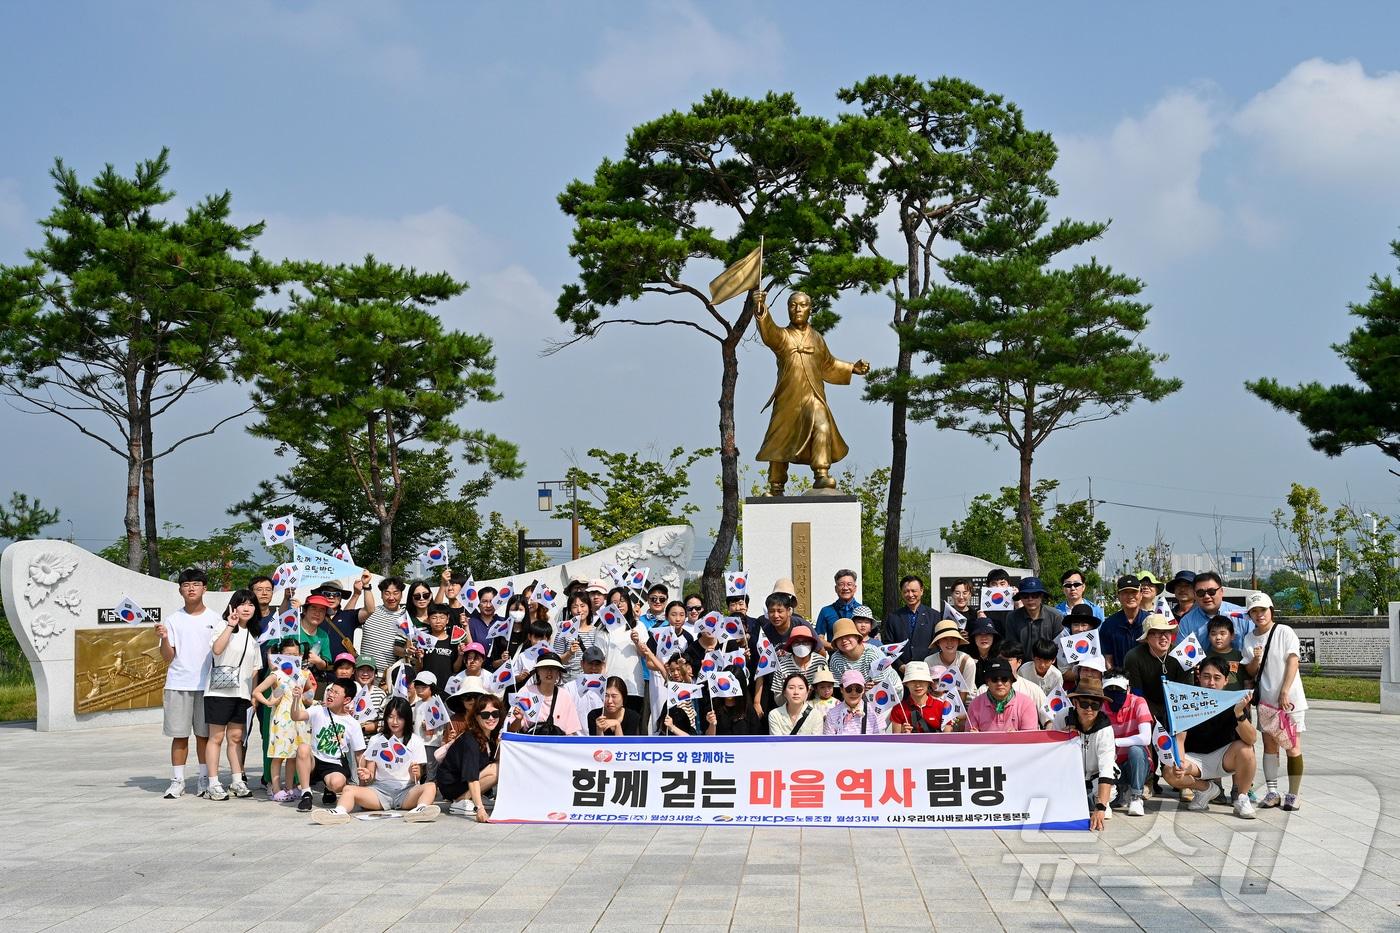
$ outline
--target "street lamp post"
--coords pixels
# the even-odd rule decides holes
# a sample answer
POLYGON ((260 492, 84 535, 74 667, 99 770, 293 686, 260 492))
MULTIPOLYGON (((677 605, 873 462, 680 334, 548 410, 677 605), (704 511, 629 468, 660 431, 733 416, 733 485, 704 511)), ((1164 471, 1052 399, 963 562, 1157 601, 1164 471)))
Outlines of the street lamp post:
POLYGON ((571 559, 576 561, 579 557, 579 528, 577 502, 577 489, 575 485, 567 480, 557 480, 553 481, 540 481, 538 485, 537 502, 539 512, 553 512, 553 502, 552 487, 556 486, 569 492, 571 501, 572 511, 571 525, 572 535, 571 559))

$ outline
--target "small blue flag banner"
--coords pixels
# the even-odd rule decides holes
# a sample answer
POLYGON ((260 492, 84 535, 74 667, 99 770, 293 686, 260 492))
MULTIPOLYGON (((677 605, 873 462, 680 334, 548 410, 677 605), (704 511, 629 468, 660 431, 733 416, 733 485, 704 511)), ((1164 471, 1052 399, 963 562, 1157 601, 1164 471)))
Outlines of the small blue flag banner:
POLYGON ((1179 733, 1211 718, 1223 711, 1230 709, 1250 694, 1250 691, 1215 690, 1188 684, 1180 684, 1164 680, 1165 696, 1170 716, 1170 725, 1175 732, 1179 733))
POLYGON ((317 551, 298 543, 293 545, 295 562, 300 571, 296 586, 313 587, 321 583, 333 580, 359 577, 363 570, 350 562, 329 554, 317 551))

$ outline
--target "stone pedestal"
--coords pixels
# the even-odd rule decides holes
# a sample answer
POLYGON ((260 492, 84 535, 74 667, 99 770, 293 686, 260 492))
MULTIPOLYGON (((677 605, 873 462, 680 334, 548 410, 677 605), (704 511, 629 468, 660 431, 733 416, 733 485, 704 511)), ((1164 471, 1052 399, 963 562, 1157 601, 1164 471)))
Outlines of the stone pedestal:
POLYGON ((849 569, 858 573, 856 599, 861 599, 861 514, 859 501, 853 496, 824 494, 803 496, 751 497, 744 499, 742 518, 742 565, 750 576, 750 613, 755 616, 763 614, 763 602, 779 578, 792 578, 798 597, 798 613, 812 622, 820 608, 834 601, 834 575, 838 570, 849 569))

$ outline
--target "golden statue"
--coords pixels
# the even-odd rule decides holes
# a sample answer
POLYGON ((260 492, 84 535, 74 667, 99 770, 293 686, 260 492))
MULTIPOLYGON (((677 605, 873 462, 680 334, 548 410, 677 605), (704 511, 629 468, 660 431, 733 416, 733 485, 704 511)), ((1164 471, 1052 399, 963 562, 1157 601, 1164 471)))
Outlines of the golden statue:
POLYGON ((790 463, 808 464, 813 470, 815 489, 835 489, 830 467, 848 454, 848 447, 840 434, 826 399, 824 384, 848 385, 853 374, 864 375, 871 369, 864 359, 851 363, 834 358, 821 335, 810 326, 811 298, 803 292, 795 292, 788 301, 789 326, 779 327, 767 311, 765 292, 754 290, 753 296, 758 333, 777 358, 777 383, 768 404, 774 405, 769 426, 756 460, 769 463, 769 495, 779 496, 783 493, 790 463))

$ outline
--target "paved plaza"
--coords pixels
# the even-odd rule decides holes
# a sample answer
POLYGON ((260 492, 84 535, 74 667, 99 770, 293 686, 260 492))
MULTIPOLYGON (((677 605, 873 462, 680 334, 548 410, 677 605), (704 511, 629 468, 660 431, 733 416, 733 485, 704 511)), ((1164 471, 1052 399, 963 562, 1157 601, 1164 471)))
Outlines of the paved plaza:
POLYGON ((1303 810, 1292 814, 1266 810, 1252 824, 1215 805, 1208 814, 1171 812, 1174 805, 1152 800, 1144 820, 1117 814, 1104 834, 934 830, 687 828, 481 825, 445 815, 433 825, 390 821, 321 828, 288 806, 252 800, 160 799, 169 775, 158 725, 42 735, 22 726, 0 727, 0 780, 6 805, 0 849, 0 931, 285 931, 454 930, 684 931, 1097 929, 1194 930, 1400 930, 1400 722, 1338 705, 1309 711, 1303 810))

